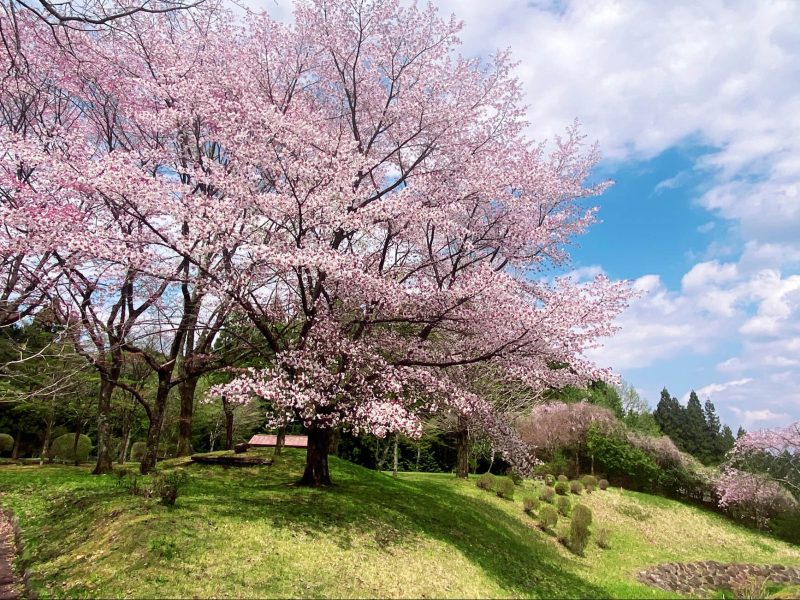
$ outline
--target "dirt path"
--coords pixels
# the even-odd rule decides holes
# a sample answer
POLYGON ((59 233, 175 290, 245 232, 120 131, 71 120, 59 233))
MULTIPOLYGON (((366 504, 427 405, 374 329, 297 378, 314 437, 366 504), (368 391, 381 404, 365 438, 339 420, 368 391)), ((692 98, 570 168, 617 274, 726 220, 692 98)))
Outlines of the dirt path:
POLYGON ((0 510, 0 600, 15 600, 20 597, 21 586, 11 566, 16 550, 14 530, 8 515, 0 510))

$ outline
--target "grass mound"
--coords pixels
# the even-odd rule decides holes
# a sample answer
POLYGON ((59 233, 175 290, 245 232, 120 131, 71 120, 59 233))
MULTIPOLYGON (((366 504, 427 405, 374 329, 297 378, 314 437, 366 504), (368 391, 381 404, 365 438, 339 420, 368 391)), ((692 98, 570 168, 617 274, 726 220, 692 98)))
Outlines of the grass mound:
POLYGON ((20 519, 25 545, 19 566, 27 569, 32 592, 41 596, 142 597, 210 596, 259 597, 668 597, 667 593, 641 585, 634 578, 637 570, 659 562, 710 559, 730 561, 800 563, 798 549, 738 527, 716 515, 659 498, 615 490, 585 497, 598 523, 614 530, 614 545, 606 551, 591 543, 584 558, 576 557, 538 529, 522 509, 522 497, 539 492, 527 481, 514 501, 499 498, 445 474, 402 474, 396 479, 332 458, 330 467, 336 486, 323 491, 294 486, 303 469, 303 452, 287 450, 269 467, 225 467, 191 464, 183 459, 160 465, 160 469, 185 469, 190 478, 173 508, 129 493, 114 477, 93 477, 85 467, 0 467, 0 505, 14 510, 20 519), (630 518, 622 508, 632 503, 651 515, 645 520, 630 518))

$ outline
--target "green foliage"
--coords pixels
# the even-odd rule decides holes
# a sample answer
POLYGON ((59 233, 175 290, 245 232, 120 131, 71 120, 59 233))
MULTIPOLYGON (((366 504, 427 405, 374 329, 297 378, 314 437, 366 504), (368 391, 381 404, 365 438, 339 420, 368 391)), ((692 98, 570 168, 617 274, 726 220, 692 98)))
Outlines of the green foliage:
POLYGON ((597 478, 592 475, 585 475, 580 478, 581 483, 587 488, 592 487, 596 487, 598 482, 597 478))
POLYGON ((559 496, 557 502, 557 509, 560 514, 565 517, 569 517, 572 508, 570 500, 567 496, 559 496))
POLYGON ((569 478, 564 474, 559 474, 557 478, 558 481, 561 482, 568 482, 569 480, 569 478))
POLYGON ((555 485, 556 479, 554 475, 550 474, 546 474, 544 477, 544 482, 546 486, 552 487, 555 485))
POLYGON ((513 468, 509 468, 506 472, 506 474, 512 481, 516 486, 522 485, 523 481, 523 477, 515 470, 513 468))
POLYGON ((600 479, 598 482, 598 488, 603 491, 607 490, 608 486, 609 488, 609 483, 607 479, 600 479))
POLYGON ((556 450, 545 463, 537 465, 534 469, 534 475, 543 476, 547 476, 549 473, 552 478, 554 475, 565 475, 570 471, 571 465, 570 459, 563 450, 556 450))
POLYGON ((484 473, 477 478, 476 482, 476 486, 480 489, 490 491, 494 489, 495 476, 490 473, 484 473))
POLYGON ((569 483, 571 493, 576 495, 580 495, 584 489, 584 485, 580 481, 574 480, 569 483))
POLYGON ((551 487, 544 487, 539 494, 539 499, 544 502, 551 503, 554 501, 555 495, 555 490, 551 487))
MULTIPOLYGON (((75 433, 68 433, 55 438, 51 445, 50 452, 50 456, 57 461, 74 462, 76 458, 73 452, 75 437, 75 433)), ((77 460, 80 462, 86 462, 92 447, 91 439, 87 436, 82 434, 79 437, 77 449, 77 460)))
POLYGON ((506 499, 513 499, 515 487, 515 485, 512 479, 508 477, 496 477, 493 489, 497 496, 506 499))
POLYGON ((185 471, 176 469, 162 473, 155 474, 154 483, 154 491, 161 499, 162 504, 169 506, 173 506, 181 490, 188 481, 188 476, 185 471))
POLYGON ((540 500, 536 497, 531 495, 527 495, 523 497, 523 509, 525 513, 529 514, 539 509, 540 504, 540 500))
POLYGON ((558 513, 554 507, 548 505, 544 505, 539 512, 538 519, 540 528, 544 531, 552 531, 558 521, 558 513))
POLYGON ((139 462, 143 459, 146 449, 146 443, 141 441, 132 443, 130 451, 130 460, 134 462, 139 462))
POLYGON ((560 495, 566 495, 570 491, 570 487, 568 481, 558 481, 554 487, 555 492, 560 495))
POLYGON ((605 549, 610 548, 610 540, 611 534, 610 530, 606 527, 600 527, 595 530, 594 535, 595 541, 598 547, 605 549))
POLYGON ((616 434, 605 434, 594 426, 589 429, 587 436, 587 451, 595 457, 596 462, 600 464, 607 473, 628 478, 633 484, 647 489, 655 484, 659 473, 659 469, 654 460, 642 450, 633 446, 623 436, 616 434))
POLYGON ((13 448, 14 444, 14 439, 11 435, 4 433, 0 433, 0 454, 9 452, 10 453, 13 448))
POLYGON ((800 509, 796 508, 794 510, 790 510, 777 515, 770 519, 769 526, 770 530, 778 537, 793 544, 800 545, 800 509))
POLYGON ((589 539, 590 534, 589 527, 592 521, 592 513, 590 508, 582 504, 578 504, 574 507, 570 525, 569 540, 568 546, 572 552, 582 556, 589 539))

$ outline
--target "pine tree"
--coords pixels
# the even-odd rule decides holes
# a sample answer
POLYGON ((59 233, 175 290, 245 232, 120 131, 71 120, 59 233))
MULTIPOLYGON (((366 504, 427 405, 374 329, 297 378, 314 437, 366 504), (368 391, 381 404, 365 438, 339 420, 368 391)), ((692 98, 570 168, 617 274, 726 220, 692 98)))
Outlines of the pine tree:
POLYGON ((742 427, 740 426, 738 429, 736 436, 736 439, 738 439, 745 435, 746 434, 746 430, 742 427))
POLYGON ((685 450, 686 442, 684 435, 685 410, 675 398, 670 396, 666 387, 661 392, 660 400, 654 413, 654 417, 662 432, 673 440, 678 447, 685 450))
POLYGON ((720 437, 720 448, 722 452, 721 459, 724 459, 725 455, 732 449, 735 443, 735 439, 731 429, 728 425, 723 425, 720 437))
POLYGON ((716 413, 714 405, 710 398, 707 398, 704 404, 705 430, 705 443, 707 450, 706 458, 709 463, 718 463, 722 461, 727 450, 724 447, 724 441, 721 435, 721 421, 716 413))

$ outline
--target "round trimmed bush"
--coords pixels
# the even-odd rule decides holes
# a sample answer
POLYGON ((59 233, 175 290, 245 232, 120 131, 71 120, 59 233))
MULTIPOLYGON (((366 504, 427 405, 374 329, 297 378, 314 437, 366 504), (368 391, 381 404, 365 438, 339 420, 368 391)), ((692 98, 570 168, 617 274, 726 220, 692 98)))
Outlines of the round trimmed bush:
MULTIPOLYGON (((75 433, 67 433, 54 439, 51 445, 50 454, 55 460, 67 462, 74 462, 76 457, 73 453, 73 448, 75 440, 75 433)), ((89 454, 93 446, 91 440, 88 436, 81 434, 79 437, 77 450, 77 462, 86 462, 89 454)))
POLYGON ((559 474, 557 480, 560 482, 568 482, 569 480, 569 478, 565 475, 561 474, 560 476, 559 474))
POLYGON ((495 481, 494 490, 499 498, 513 499, 514 493, 515 485, 512 479, 508 477, 498 477, 495 481))
POLYGON ((597 488, 598 482, 597 478, 592 475, 585 475, 580 478, 581 483, 583 484, 587 492, 587 493, 591 493, 597 488))
POLYGON ((555 493, 554 489, 551 487, 544 487, 539 494, 539 499, 544 502, 551 503, 554 501, 555 493))
POLYGON ((609 483, 608 480, 604 479, 600 479, 598 483, 598 486, 600 490, 604 491, 609 487, 609 483))
POLYGON ((560 495, 566 495, 570 491, 570 487, 568 481, 557 481, 554 487, 555 492, 560 495))
POLYGON ((565 517, 569 517, 571 510, 571 502, 567 496, 559 496, 557 502, 557 507, 559 514, 565 517))
POLYGON ((572 494, 579 495, 583 492, 584 488, 583 484, 580 481, 574 480, 569 483, 570 490, 572 494))
POLYGON ((132 444, 130 451, 130 460, 134 462, 139 462, 143 459, 146 449, 146 443, 141 441, 132 444))
POLYGON ((555 476, 551 474, 547 474, 544 478, 544 482, 546 486, 553 487, 555 484, 556 480, 555 476))
POLYGON ((589 539, 589 527, 592 521, 592 512, 588 507, 582 504, 577 504, 574 508, 570 527, 568 548, 578 555, 583 555, 584 551, 589 539))
POLYGON ((551 531, 556 525, 558 521, 558 513, 554 507, 546 505, 539 512, 538 517, 540 528, 545 531, 551 531))
POLYGON ((536 497, 531 495, 527 495, 523 497, 523 509, 525 513, 530 514, 538 509, 540 504, 540 500, 536 497))
POLYGON ((11 435, 4 433, 0 433, 0 454, 9 453, 12 451, 14 444, 14 439, 11 435))

